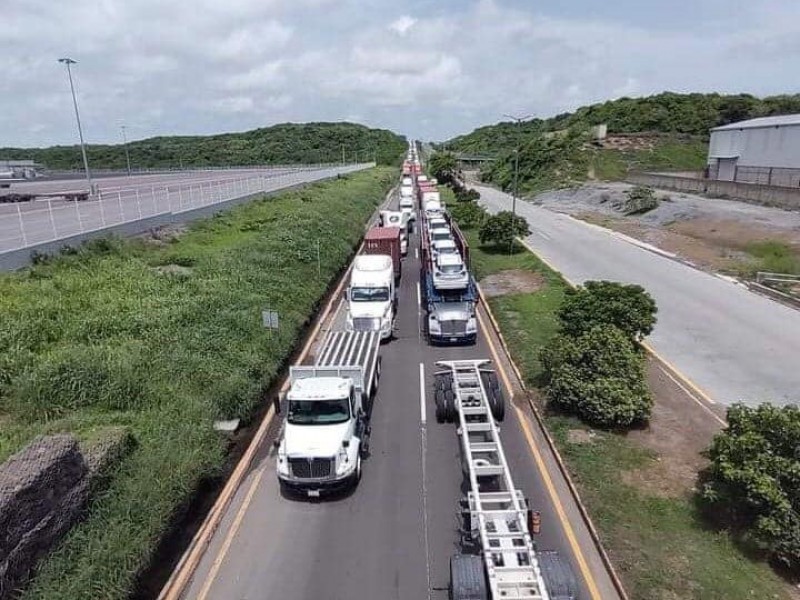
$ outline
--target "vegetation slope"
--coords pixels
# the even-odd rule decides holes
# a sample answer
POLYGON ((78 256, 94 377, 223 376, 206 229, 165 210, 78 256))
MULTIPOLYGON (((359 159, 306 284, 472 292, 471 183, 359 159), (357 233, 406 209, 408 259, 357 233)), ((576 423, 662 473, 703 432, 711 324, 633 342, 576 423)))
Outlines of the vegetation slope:
POLYGON ((548 119, 534 119, 520 124, 506 122, 484 127, 446 142, 445 146, 450 151, 489 156, 498 159, 481 174, 485 180, 507 189, 513 184, 514 150, 520 148, 520 180, 522 189, 530 191, 572 183, 595 177, 601 179, 622 179, 630 169, 656 169, 699 170, 704 166, 708 133, 712 127, 756 117, 800 112, 800 94, 776 96, 761 99, 747 94, 727 96, 716 94, 679 94, 667 92, 644 98, 624 98, 580 108, 572 113, 564 113, 548 119), (650 141, 646 146, 632 144, 631 149, 603 149, 593 146, 587 132, 591 126, 607 123, 609 135, 642 134, 650 141))
MULTIPOLYGON (((344 146, 346 161, 377 159, 379 164, 396 164, 407 147, 406 139, 388 130, 369 128, 363 125, 345 122, 335 123, 320 122, 299 124, 289 123, 243 132, 203 136, 164 136, 129 142, 128 147, 132 168, 175 168, 182 167, 334 162, 341 161, 344 146)), ((0 159, 32 159, 50 169, 82 169, 82 160, 79 145, 42 148, 0 148, 0 159)), ((125 147, 121 144, 111 145, 90 145, 86 148, 91 169, 126 169, 125 147)))
POLYGON ((112 425, 126 428, 136 439, 137 449, 123 463, 108 488, 92 505, 87 521, 71 530, 64 544, 45 562, 24 599, 89 598, 124 599, 130 597, 138 574, 147 567, 177 508, 186 504, 202 480, 218 475, 225 460, 227 442, 211 427, 216 419, 242 418, 246 422, 267 399, 261 396, 281 369, 333 277, 343 269, 364 231, 363 225, 396 178, 396 170, 381 167, 257 201, 192 225, 189 231, 171 238, 97 241, 72 254, 0 278, 0 461, 42 433, 71 432, 86 440, 96 429, 112 425), (280 312, 280 330, 269 335, 261 326, 261 311, 267 307, 280 312))

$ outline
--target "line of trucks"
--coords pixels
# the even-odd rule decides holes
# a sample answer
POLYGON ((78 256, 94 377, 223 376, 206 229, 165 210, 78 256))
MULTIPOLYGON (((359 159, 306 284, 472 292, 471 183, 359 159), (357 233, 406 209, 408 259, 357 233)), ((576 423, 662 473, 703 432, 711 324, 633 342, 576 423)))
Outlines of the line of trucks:
MULTIPOLYGON (((327 332, 312 364, 290 366, 283 430, 275 442, 277 453, 277 475, 282 489, 312 497, 356 486, 362 475, 362 460, 369 455, 370 419, 381 373, 381 341, 392 336, 397 300, 397 285, 401 276, 402 239, 405 234, 407 253, 408 237, 416 217, 415 199, 420 201, 421 273, 427 307, 428 335, 431 342, 475 341, 477 328, 475 323, 476 285, 469 271, 469 249, 456 224, 449 219, 433 184, 422 174, 415 146, 410 146, 400 187, 400 210, 381 214, 380 225, 367 231, 361 252, 354 261, 346 294, 347 310, 345 329, 327 332)), ((488 359, 437 362, 433 393, 438 423, 456 423, 468 489, 460 503, 460 551, 450 559, 450 600, 577 600, 577 584, 569 566, 554 552, 539 552, 531 535, 538 532, 538 514, 530 508, 528 500, 513 484, 496 423, 504 418, 504 401, 498 379, 488 359)))

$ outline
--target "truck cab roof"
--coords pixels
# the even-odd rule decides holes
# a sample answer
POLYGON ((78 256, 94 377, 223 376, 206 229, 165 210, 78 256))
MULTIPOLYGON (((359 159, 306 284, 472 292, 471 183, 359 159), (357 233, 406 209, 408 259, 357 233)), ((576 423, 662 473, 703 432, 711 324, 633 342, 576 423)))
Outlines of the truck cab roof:
POLYGON ((380 254, 363 254, 357 256, 354 261, 353 270, 354 274, 356 271, 365 272, 377 272, 393 269, 393 264, 391 256, 380 254))
POLYGON ((292 400, 330 400, 346 398, 349 395, 352 382, 349 378, 333 377, 310 377, 298 379, 293 383, 287 395, 287 399, 292 400))

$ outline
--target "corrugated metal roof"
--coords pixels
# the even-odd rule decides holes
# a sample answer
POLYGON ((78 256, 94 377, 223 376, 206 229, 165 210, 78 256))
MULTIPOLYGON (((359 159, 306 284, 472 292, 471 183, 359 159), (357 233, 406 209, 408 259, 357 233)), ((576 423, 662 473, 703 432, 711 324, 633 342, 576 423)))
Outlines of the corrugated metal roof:
POLYGON ((795 114, 791 115, 783 115, 757 118, 721 126, 713 129, 710 131, 720 131, 744 129, 762 128, 771 127, 800 125, 800 114, 795 114))

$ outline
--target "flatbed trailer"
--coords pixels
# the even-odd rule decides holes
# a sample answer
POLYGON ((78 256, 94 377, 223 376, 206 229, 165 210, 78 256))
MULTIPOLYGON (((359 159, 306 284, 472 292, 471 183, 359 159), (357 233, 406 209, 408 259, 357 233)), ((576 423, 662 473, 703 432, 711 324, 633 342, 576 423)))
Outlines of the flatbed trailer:
POLYGON ((451 600, 458 600, 575 600, 577 587, 574 576, 568 566, 554 553, 546 552, 540 562, 531 532, 535 530, 535 516, 522 492, 515 487, 502 445, 496 421, 503 419, 504 403, 497 378, 488 359, 436 362, 443 369, 436 374, 437 421, 457 422, 463 458, 469 482, 469 491, 461 503, 462 527, 462 552, 451 557, 451 600))

